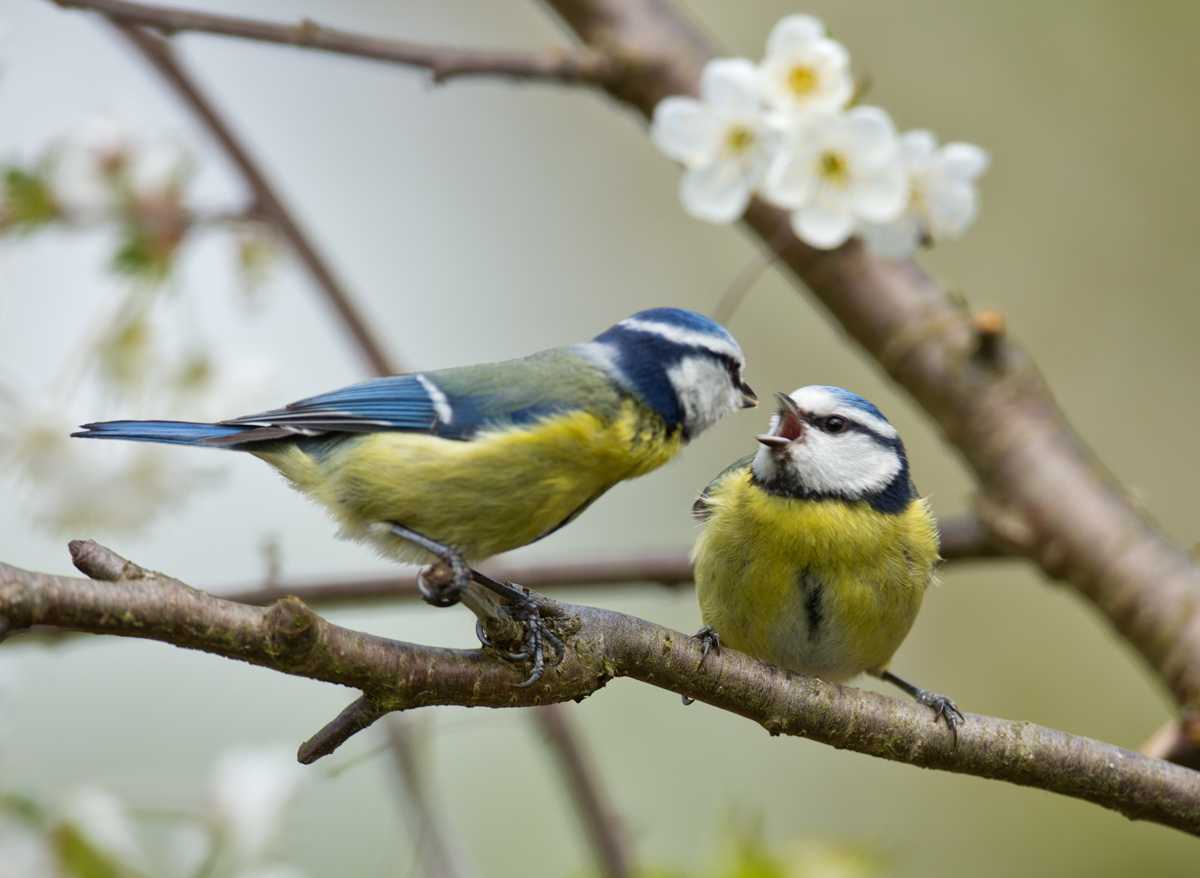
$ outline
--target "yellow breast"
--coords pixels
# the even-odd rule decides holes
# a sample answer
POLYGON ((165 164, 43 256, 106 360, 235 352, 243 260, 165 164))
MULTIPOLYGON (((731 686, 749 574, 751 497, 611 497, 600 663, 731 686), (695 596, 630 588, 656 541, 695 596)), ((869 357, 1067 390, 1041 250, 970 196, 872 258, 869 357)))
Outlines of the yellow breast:
POLYGON ((612 420, 579 410, 521 426, 482 432, 466 442, 417 433, 381 432, 345 438, 320 453, 292 445, 255 454, 277 468, 296 488, 317 500, 341 522, 343 536, 368 541, 398 560, 427 563, 432 559, 423 551, 387 533, 381 522, 394 522, 458 549, 471 562, 536 541, 579 513, 616 482, 652 471, 672 458, 682 444, 678 431, 668 436, 661 420, 629 399, 612 420))
POLYGON ((704 623, 713 626, 725 644, 787 668, 833 680, 843 680, 863 671, 884 670, 913 623, 938 556, 936 527, 924 500, 915 500, 901 514, 882 514, 863 502, 787 498, 770 494, 752 483, 750 469, 743 469, 712 486, 706 503, 712 512, 694 549, 697 589, 704 623))

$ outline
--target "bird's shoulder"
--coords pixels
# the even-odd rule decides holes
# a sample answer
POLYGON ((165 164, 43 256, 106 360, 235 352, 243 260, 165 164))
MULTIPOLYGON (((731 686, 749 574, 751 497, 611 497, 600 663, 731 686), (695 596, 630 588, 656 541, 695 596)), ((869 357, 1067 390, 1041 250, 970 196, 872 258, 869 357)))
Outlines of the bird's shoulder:
POLYGON ((693 516, 701 522, 706 521, 711 517, 713 510, 711 503, 712 498, 718 493, 722 484, 732 477, 740 474, 750 468, 755 455, 750 455, 735 462, 720 472, 705 488, 692 507, 693 516))

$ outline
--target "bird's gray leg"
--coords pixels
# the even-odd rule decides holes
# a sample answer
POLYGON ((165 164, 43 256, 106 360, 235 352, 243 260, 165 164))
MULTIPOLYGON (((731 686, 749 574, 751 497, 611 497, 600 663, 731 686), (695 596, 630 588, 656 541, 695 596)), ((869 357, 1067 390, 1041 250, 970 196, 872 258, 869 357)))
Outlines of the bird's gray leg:
POLYGON ((918 687, 888 671, 874 673, 880 679, 896 686, 912 697, 919 703, 931 707, 936 711, 935 721, 939 718, 944 718, 953 735, 954 746, 957 747, 957 730, 959 723, 965 722, 965 717, 952 699, 918 687))
POLYGON ((418 584, 425 601, 436 606, 450 606, 471 595, 469 589, 473 581, 508 602, 494 607, 479 594, 465 603, 477 616, 476 633, 484 647, 496 648, 486 632, 484 617, 493 618, 498 611, 519 624, 524 632, 521 649, 513 652, 496 649, 510 661, 532 661, 531 675, 516 688, 530 687, 540 680, 546 666, 545 648, 548 643, 555 653, 554 667, 565 658, 565 646, 548 628, 543 620, 537 603, 511 584, 501 583, 469 567, 459 552, 446 545, 393 522, 389 522, 390 532, 437 556, 445 568, 439 572, 438 565, 423 569, 418 575, 418 584))
POLYGON ((426 567, 418 575, 418 585, 424 600, 432 605, 442 607, 451 606, 460 600, 463 592, 471 580, 471 571, 459 552, 448 546, 393 522, 388 522, 391 533, 427 551, 437 557, 448 569, 448 576, 435 577, 433 569, 426 567))
MULTIPOLYGON (((701 666, 711 649, 716 654, 720 654, 720 637, 713 627, 706 625, 693 635, 693 638, 699 640, 702 645, 702 653, 700 662, 701 666)), ((695 700, 685 695, 681 696, 682 702, 685 706, 692 704, 695 700)))

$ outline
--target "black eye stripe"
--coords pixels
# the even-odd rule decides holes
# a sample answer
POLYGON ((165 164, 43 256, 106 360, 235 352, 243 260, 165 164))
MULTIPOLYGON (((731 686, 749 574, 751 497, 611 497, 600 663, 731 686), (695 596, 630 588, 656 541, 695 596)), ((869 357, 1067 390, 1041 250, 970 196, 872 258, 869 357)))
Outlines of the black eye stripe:
POLYGON ((853 432, 857 432, 870 437, 878 444, 888 447, 895 447, 898 443, 898 439, 884 436, 867 426, 845 415, 816 416, 803 412, 802 417, 809 424, 818 429, 825 430, 824 423, 830 416, 840 418, 844 423, 842 429, 833 435, 843 435, 853 432))

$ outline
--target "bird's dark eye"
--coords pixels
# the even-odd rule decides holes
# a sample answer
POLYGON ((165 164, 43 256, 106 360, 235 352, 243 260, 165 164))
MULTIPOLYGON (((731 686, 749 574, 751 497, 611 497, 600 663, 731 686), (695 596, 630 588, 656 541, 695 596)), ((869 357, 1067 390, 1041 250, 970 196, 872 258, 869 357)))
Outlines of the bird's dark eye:
POLYGON ((845 419, 838 416, 831 416, 825 419, 823 426, 826 432, 833 433, 840 433, 846 428, 847 424, 845 419))

